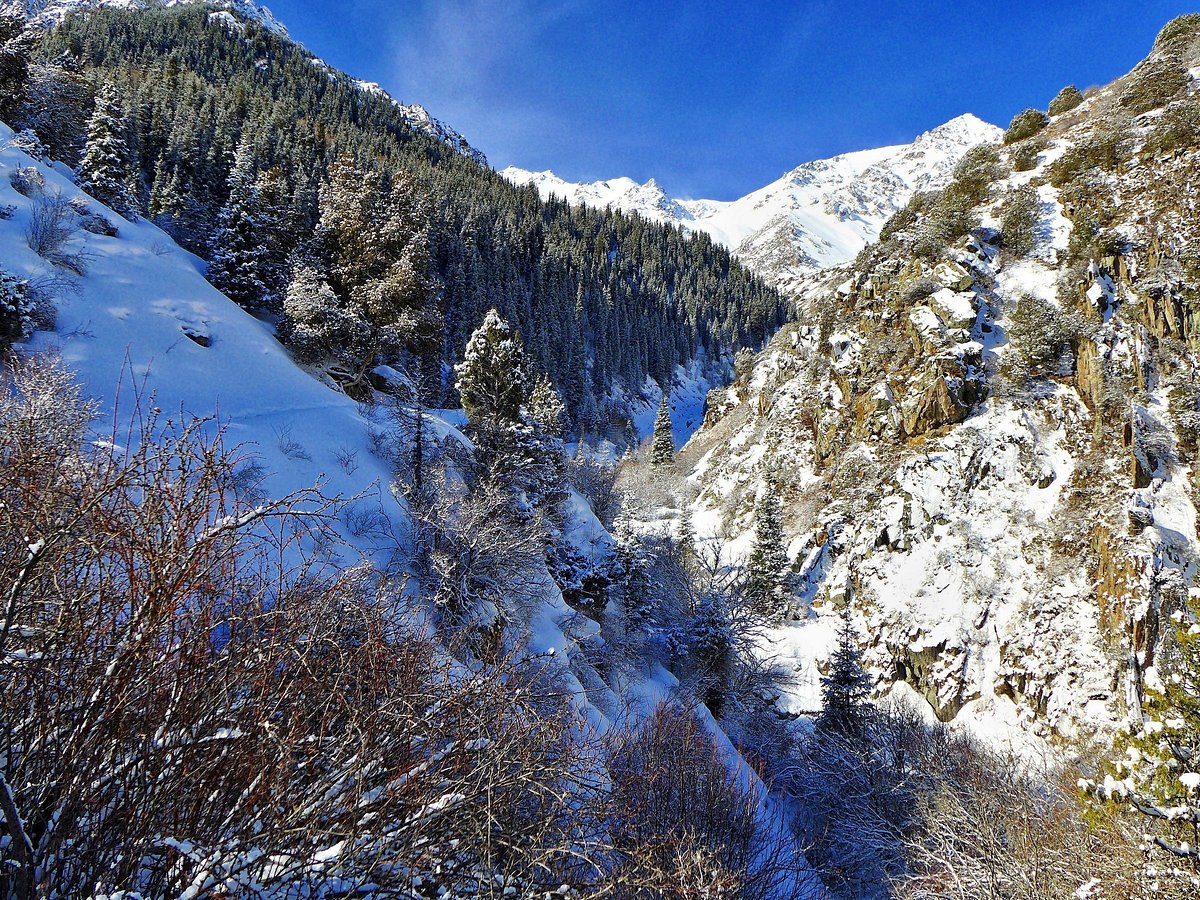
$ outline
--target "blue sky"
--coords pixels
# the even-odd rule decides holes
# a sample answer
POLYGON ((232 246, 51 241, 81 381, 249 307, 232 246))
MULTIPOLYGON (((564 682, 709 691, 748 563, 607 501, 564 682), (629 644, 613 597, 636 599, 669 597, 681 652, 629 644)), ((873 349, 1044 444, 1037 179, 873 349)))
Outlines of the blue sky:
POLYGON ((880 0, 800 0, 756 3, 655 0, 601 2, 524 0, 266 0, 297 39, 335 66, 382 85, 403 102, 418 102, 462 132, 495 165, 551 170, 573 181, 628 175, 641 181, 654 177, 676 197, 730 199, 770 182, 803 161, 904 141, 965 111, 1001 125, 1026 106, 1044 107, 1061 86, 1103 84, 1127 71, 1147 53, 1157 31, 1168 19, 1197 7, 1165 0, 1041 0, 1037 2, 884 2, 880 0))

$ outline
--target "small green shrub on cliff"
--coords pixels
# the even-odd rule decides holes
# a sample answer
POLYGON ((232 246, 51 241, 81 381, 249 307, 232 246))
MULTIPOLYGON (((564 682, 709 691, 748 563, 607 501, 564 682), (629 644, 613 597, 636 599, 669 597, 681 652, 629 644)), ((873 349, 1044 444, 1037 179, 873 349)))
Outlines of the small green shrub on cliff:
POLYGON ((1033 249, 1035 241, 1035 229, 1041 213, 1041 204, 1036 190, 1028 186, 1019 186, 1008 192, 1001 210, 1001 225, 1003 244, 1005 248, 1016 255, 1023 256, 1033 249))
POLYGON ((1049 116, 1057 116, 1070 111, 1076 108, 1084 102, 1084 96, 1074 84, 1064 87, 1049 104, 1048 110, 1049 116))
POLYGON ((1159 49, 1195 38, 1200 32, 1200 13, 1189 13, 1178 17, 1168 22, 1160 31, 1154 43, 1154 48, 1159 49))
POLYGON ((1145 151, 1153 156, 1160 156, 1180 150, 1200 147, 1200 107, 1190 102, 1173 104, 1156 121, 1145 142, 1145 151))
POLYGON ((1032 295, 1024 295, 1019 299, 1015 308, 1003 321, 1005 335, 1028 365, 1032 374, 1057 374, 1064 357, 1071 349, 1073 342, 1087 333, 1087 322, 1075 309, 1058 307, 1047 301, 1032 295))
POLYGON ((1108 172, 1116 170, 1127 154, 1124 139, 1116 129, 1098 128, 1091 136, 1078 142, 1064 153, 1060 158, 1050 165, 1048 172, 1050 182, 1058 188, 1076 180, 1081 173, 1093 168, 1108 172))
POLYGON ((1012 152, 1011 159, 1013 170, 1017 172, 1031 171, 1037 167, 1039 155, 1046 149, 1045 143, 1040 142, 1026 142, 1021 144, 1012 152))
POLYGON ((980 144, 968 150, 955 168, 953 181, 948 190, 960 192, 976 204, 986 199, 988 189, 1003 173, 998 151, 992 145, 980 144))
POLYGON ((1120 98, 1120 105, 1131 113, 1136 115, 1163 107, 1189 84, 1189 78, 1181 63, 1177 60, 1159 59, 1141 65, 1135 70, 1130 81, 1125 87, 1120 98))
POLYGON ((1048 117, 1042 111, 1034 109, 1028 109, 1014 116, 1004 136, 1003 142, 1006 146, 1033 136, 1045 128, 1049 121, 1048 117))

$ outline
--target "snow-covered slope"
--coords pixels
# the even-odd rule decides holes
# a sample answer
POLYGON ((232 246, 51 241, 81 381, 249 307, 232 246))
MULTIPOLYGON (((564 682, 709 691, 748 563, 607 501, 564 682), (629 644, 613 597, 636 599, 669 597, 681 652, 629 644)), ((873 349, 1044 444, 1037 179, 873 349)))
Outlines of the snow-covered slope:
POLYGON ((0 11, 27 15, 36 25, 52 26, 71 13, 105 7, 121 9, 142 9, 154 7, 169 7, 203 2, 211 6, 231 11, 245 19, 259 23, 265 28, 283 36, 287 36, 287 29, 266 7, 251 0, 4 0, 0 5, 0 11))
POLYGON ((918 137, 910 144, 856 152, 803 164, 769 185, 733 201, 675 200, 653 180, 641 185, 626 177, 584 184, 570 183, 549 172, 534 173, 510 166, 500 174, 517 184, 534 184, 543 197, 557 196, 575 204, 615 207, 655 221, 675 224, 689 232, 705 232, 732 250, 757 272, 782 284, 811 271, 849 261, 877 235, 884 222, 916 192, 943 187, 966 150, 979 143, 998 143, 1001 130, 967 113, 918 137))

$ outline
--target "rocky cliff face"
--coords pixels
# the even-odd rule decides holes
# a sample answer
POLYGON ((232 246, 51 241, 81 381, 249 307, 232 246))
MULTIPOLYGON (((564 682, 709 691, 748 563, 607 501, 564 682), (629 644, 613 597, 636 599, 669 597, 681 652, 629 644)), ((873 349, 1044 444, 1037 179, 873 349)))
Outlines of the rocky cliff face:
POLYGON ((806 278, 799 286, 801 315, 761 354, 750 378, 710 397, 705 426, 687 449, 698 494, 692 513, 702 530, 722 537, 732 560, 738 561, 753 528, 752 499, 771 484, 786 497, 796 604, 770 641, 794 667, 800 696, 830 630, 821 621, 844 602, 850 603, 881 693, 904 681, 929 701, 938 718, 1004 723, 1063 738, 1102 733, 1121 720, 1153 678, 1160 637, 1196 582, 1198 552, 1196 455, 1200 412, 1200 255, 1196 242, 1196 201, 1188 187, 1200 161, 1200 104, 1194 72, 1200 61, 1200 33, 1190 28, 1163 40, 1136 70, 982 163, 981 170, 899 213, 853 264, 806 278))

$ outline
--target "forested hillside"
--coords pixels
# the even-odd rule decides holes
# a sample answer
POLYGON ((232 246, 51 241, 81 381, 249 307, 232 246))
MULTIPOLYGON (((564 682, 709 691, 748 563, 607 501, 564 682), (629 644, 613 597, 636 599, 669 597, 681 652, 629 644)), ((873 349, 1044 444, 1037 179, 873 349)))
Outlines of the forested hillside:
MULTIPOLYGON (((549 374, 566 400, 575 427, 592 430, 625 413, 611 398, 640 388, 647 375, 663 383, 700 352, 712 357, 764 341, 785 318, 783 301, 705 237, 684 238, 678 230, 614 212, 574 209, 561 202, 543 203, 532 188, 519 189, 444 144, 413 130, 394 101, 332 70, 303 48, 256 25, 188 7, 130 12, 108 9, 69 18, 37 43, 28 91, 15 116, 17 126, 31 126, 56 159, 78 163, 98 92, 111 90, 111 113, 129 150, 125 184, 133 204, 192 250, 210 259, 225 249, 213 239, 224 210, 227 220, 239 180, 251 182, 249 216, 257 233, 268 235, 260 285, 241 292, 244 305, 269 312, 280 310, 297 259, 328 268, 340 263, 312 241, 321 217, 320 187, 340 158, 355 167, 343 172, 345 189, 359 195, 360 213, 370 220, 377 207, 393 205, 396 184, 406 193, 402 238, 380 251, 397 257, 415 236, 428 252, 409 251, 430 278, 419 296, 404 300, 433 331, 393 342, 371 339, 367 345, 409 356, 423 369, 427 403, 443 404, 444 365, 455 360, 471 331, 493 305, 520 329, 535 368, 549 374)), ((339 304, 374 330, 394 324, 395 302, 380 311, 334 284, 339 304)))

